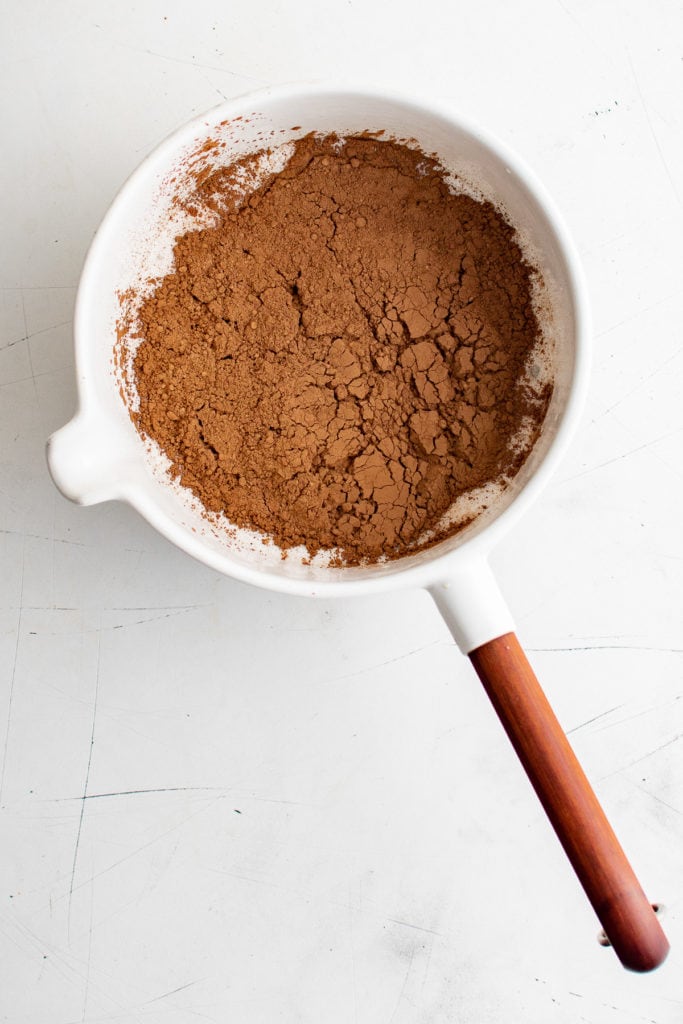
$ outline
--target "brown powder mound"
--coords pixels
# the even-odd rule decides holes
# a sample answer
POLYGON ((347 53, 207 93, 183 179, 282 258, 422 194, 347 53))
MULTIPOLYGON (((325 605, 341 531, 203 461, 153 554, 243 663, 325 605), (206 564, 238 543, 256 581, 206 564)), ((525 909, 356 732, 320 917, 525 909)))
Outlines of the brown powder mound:
POLYGON ((244 200, 234 198, 235 166, 214 172, 197 187, 197 204, 220 212, 215 226, 177 238, 173 269, 139 308, 140 344, 133 364, 141 410, 134 416, 141 432, 158 441, 180 479, 212 513, 224 513, 234 524, 262 531, 284 549, 304 544, 310 554, 335 547, 347 565, 412 551, 461 493, 517 471, 532 446, 547 407, 549 392, 536 396, 520 381, 529 356, 540 338, 531 298, 531 269, 525 262, 511 227, 491 204, 450 193, 441 167, 422 153, 400 144, 366 137, 308 137, 298 142, 286 167, 244 200), (532 426, 523 449, 510 443, 524 422, 532 426))

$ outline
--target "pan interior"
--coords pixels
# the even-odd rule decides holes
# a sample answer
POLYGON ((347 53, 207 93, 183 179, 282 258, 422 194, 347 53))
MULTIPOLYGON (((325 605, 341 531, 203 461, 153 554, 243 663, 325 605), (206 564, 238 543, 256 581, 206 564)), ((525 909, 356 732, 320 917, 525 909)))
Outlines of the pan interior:
MULTIPOLYGON (((446 118, 403 103, 342 93, 301 95, 263 103, 258 112, 246 111, 239 121, 220 112, 208 118, 181 144, 168 143, 155 153, 119 198, 116 217, 110 219, 94 268, 100 301, 89 303, 81 329, 102 341, 101 349, 90 345, 87 358, 100 403, 117 422, 120 440, 128 453, 128 465, 138 505, 151 521, 177 540, 178 528, 192 537, 193 552, 228 573, 243 569, 310 583, 375 578, 422 565, 477 538, 516 501, 545 459, 563 419, 574 375, 576 325, 571 282, 564 253, 545 211, 523 179, 483 141, 446 118), (381 130, 389 137, 413 139, 426 152, 434 152, 464 187, 494 201, 517 230, 522 245, 544 282, 536 299, 545 334, 544 366, 536 369, 553 380, 553 394, 539 438, 519 473, 503 488, 489 488, 487 492, 466 496, 462 501, 478 512, 475 519, 453 536, 421 552, 365 567, 329 568, 323 555, 304 565, 301 550, 283 553, 258 535, 223 522, 209 522, 190 492, 169 480, 165 456, 152 444, 144 445, 132 425, 126 403, 122 399, 122 371, 135 348, 133 339, 115 335, 121 323, 120 295, 148 287, 150 278, 170 270, 174 237, 188 226, 173 198, 199 169, 219 166, 276 142, 273 159, 287 159, 286 144, 311 131, 344 134, 381 130)), ((135 403, 135 394, 128 389, 128 401, 135 403)))

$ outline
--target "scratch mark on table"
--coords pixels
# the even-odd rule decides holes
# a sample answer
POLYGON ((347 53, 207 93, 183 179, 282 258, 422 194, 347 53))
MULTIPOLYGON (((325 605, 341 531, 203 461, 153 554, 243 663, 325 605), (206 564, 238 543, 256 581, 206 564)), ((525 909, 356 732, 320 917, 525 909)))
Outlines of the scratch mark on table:
POLYGON ((122 611, 126 612, 143 611, 184 611, 212 607, 211 603, 197 603, 185 605, 174 605, 154 606, 150 605, 144 606, 110 606, 104 609, 108 611, 122 611))
MULTIPOLYGON (((271 798, 263 797, 252 794, 247 794, 244 798, 248 800, 252 800, 256 802, 286 805, 291 806, 310 807, 314 807, 318 805, 307 802, 290 800, 279 798, 271 798)), ((239 793, 240 791, 231 790, 230 792, 239 793)))
POLYGON ((671 739, 660 745, 647 753, 610 773, 601 777, 599 781, 603 781, 623 772, 648 759, 658 753, 662 750, 677 743, 683 737, 683 733, 679 733, 671 739))
POLYGON ((622 396, 614 403, 593 420, 593 424, 596 424, 610 414, 620 405, 642 388, 651 380, 660 373, 672 362, 680 355, 683 350, 683 346, 681 346, 668 358, 649 374, 645 377, 641 378, 637 385, 622 396))
POLYGON ((71 911, 78 854, 82 830, 87 792, 92 761, 97 714, 97 706, 99 690, 101 654, 101 634, 98 634, 97 657, 95 679, 95 687, 91 731, 87 765, 76 838, 69 890, 67 921, 67 937, 70 938, 71 911))
POLYGON ((226 787, 200 786, 181 786, 179 787, 168 787, 146 788, 122 791, 117 791, 89 794, 85 793, 81 796, 54 798, 44 801, 50 803, 80 801, 149 794, 188 792, 227 792, 226 787))
POLYGON ((72 321, 70 318, 69 320, 50 325, 37 331, 31 333, 27 333, 25 320, 25 331, 22 336, 0 347, 1 352, 23 342, 28 342, 32 339, 50 331, 55 330, 61 327, 70 325, 72 321))
POLYGON ((201 978, 189 982, 154 998, 147 1001, 146 1005, 162 1000, 193 986, 206 979, 205 978, 201 978))
POLYGON ((94 896, 94 878, 91 885, 90 913, 89 917, 88 944, 84 993, 83 1009, 82 1014, 82 1022, 85 1022, 87 1014, 87 1008, 90 985, 90 978, 92 951, 93 918, 94 896))
POLYGON ((73 285, 60 286, 50 285, 42 285, 32 286, 20 285, 12 286, 6 285, 0 286, 0 291, 37 291, 68 290, 77 291, 77 284, 73 285))
POLYGON ((57 506, 57 496, 56 491, 53 494, 52 526, 50 548, 51 575, 50 586, 50 596, 53 604, 55 602, 55 564, 56 542, 55 538, 56 530, 57 506))
POLYGON ((27 340, 25 336, 22 336, 1 346, 0 347, 0 352, 9 350, 11 348, 26 341, 27 340))
POLYGON ((596 715, 584 722, 568 730, 567 731, 567 735, 574 733, 618 710, 626 705, 622 704, 609 709, 596 715))
POLYGON ((569 477, 564 478, 558 482, 558 487, 589 475, 617 462, 624 460, 637 453, 647 449, 660 442, 678 434, 683 430, 683 427, 669 432, 628 451, 582 471, 569 477))
POLYGON ((600 645, 551 647, 526 648, 528 652, 535 653, 554 653, 577 652, 615 650, 679 654, 683 653, 683 648, 653 646, 637 645, 607 644, 600 645))
POLYGON ((207 64, 207 63, 176 57, 148 49, 142 50, 134 47, 126 46, 131 50, 159 58, 167 61, 192 67, 203 70, 212 70, 227 74, 234 78, 243 79, 253 82, 258 85, 263 85, 265 80, 252 77, 242 72, 235 72, 223 66, 207 64))
MULTIPOLYGON (((664 466, 666 471, 667 475, 672 475, 677 477, 683 481, 683 474, 677 469, 659 455, 655 448, 652 452, 652 456, 664 466)), ((623 422, 619 420, 618 421, 623 427, 623 422)))
MULTIPOLYGON (((211 603, 201 603, 190 605, 151 606, 122 607, 118 606, 102 606, 102 612, 135 611, 186 611, 212 607, 211 603)), ((22 605, 25 611, 55 611, 66 612, 81 611, 82 607, 72 606, 40 605, 22 605)), ((51 538, 30 534, 25 534, 20 531, 0 531, 0 533, 15 533, 19 536, 49 541, 51 538)), ((64 540, 60 543, 75 544, 82 546, 89 546, 76 541, 64 540)), ((11 606, 8 610, 12 610, 11 606)))
MULTIPOLYGON (((647 313, 669 301, 673 298, 679 298, 679 290, 671 293, 651 304, 635 311, 628 316, 609 327, 604 329, 594 336, 594 341, 596 341, 630 322, 635 319, 647 313)), ((597 364, 602 365, 604 359, 599 359, 597 364)))
POLYGON ((23 610, 25 611, 56 612, 77 612, 82 610, 81 608, 74 606, 66 606, 44 605, 37 606, 31 605, 23 605, 23 610))
POLYGON ((94 879, 98 879, 138 855, 145 850, 166 838, 169 835, 181 828, 198 815, 203 813, 212 807, 224 797, 223 793, 213 800, 186 816, 182 820, 140 846, 131 852, 80 882, 76 885, 72 883, 69 892, 57 898, 56 903, 87 885, 94 879))
POLYGON ((397 925, 439 937, 443 937, 443 933, 434 930, 397 919, 387 917, 385 920, 390 923, 397 924, 397 925))
POLYGON ((642 108, 645 115, 650 132, 661 161, 679 206, 683 207, 683 203, 679 194, 673 175, 672 175, 653 125, 650 115, 630 53, 627 50, 627 58, 639 97, 642 108))
POLYGON ((681 699, 681 695, 677 695, 672 701, 667 701, 647 708, 632 715, 624 717, 613 723, 610 723, 595 731, 600 732, 615 728, 639 718, 653 713, 665 707, 669 707, 677 702, 681 699))
POLYGON ((402 985, 393 1011, 389 1019, 388 1024, 393 1024, 400 1007, 404 995, 406 990, 415 955, 415 949, 412 949, 409 962, 407 966, 402 985))
MULTIPOLYGON (((191 59, 177 57, 147 48, 137 47, 115 38, 107 32, 108 41, 134 53, 156 57, 166 61, 200 69, 217 71, 261 85, 265 84, 264 80, 256 78, 242 72, 236 72, 224 67, 209 64, 191 59)), ((101 26, 94 23, 93 27, 101 30, 101 26)))
POLYGON ((377 670, 414 656, 424 651, 438 646, 451 647, 456 647, 455 642, 449 642, 441 640, 437 640, 406 652, 397 656, 378 663, 373 664, 353 672, 338 676, 333 677, 326 682, 331 683, 341 681, 363 675, 377 670))
MULTIPOLYGON (((38 402, 36 383, 37 379, 47 376, 54 375, 63 371, 64 367, 58 367, 60 368, 45 371, 38 373, 32 372, 27 376, 23 377, 0 384, 0 388, 7 388, 20 383, 24 383, 28 381, 33 381, 36 395, 36 401, 38 402)), ((29 363, 31 363, 31 359, 29 354, 29 363)))
POLYGON ((566 6, 563 0, 557 0, 558 5, 570 20, 572 20, 582 33, 584 33, 584 30, 581 24, 576 17, 566 6))
POLYGON ((114 630, 129 628, 133 626, 141 625, 161 621, 161 620, 179 616, 195 609, 188 608, 167 612, 161 615, 141 619, 126 623, 119 623, 103 628, 114 630))
POLYGON ((354 915, 352 885, 349 881, 349 890, 348 894, 349 908, 349 938, 351 962, 351 974, 354 1020, 357 1024, 358 1020, 358 1003, 356 973, 356 958, 355 947, 354 924, 354 915))
POLYGON ((421 985, 419 999, 422 1000, 425 988, 427 983, 434 946, 434 939, 428 944, 427 955, 422 983, 421 985))
POLYGON ((33 363, 31 348, 31 336, 29 335, 28 328, 23 290, 20 293, 21 299, 24 328, 26 339, 26 350, 29 364, 30 376, 33 382, 33 386, 36 403, 36 408, 40 411, 40 405, 37 388, 36 380, 36 376, 33 363))
MULTIPOLYGON (((69 985, 76 989, 85 984, 86 976, 78 967, 84 962, 72 954, 66 954, 56 946, 34 931, 24 921, 16 920, 11 922, 37 958, 44 963, 69 985), (46 949, 49 955, 45 962, 44 958, 46 949)), ((142 1024, 142 1019, 135 1010, 122 1004, 118 999, 96 982, 91 980, 90 987, 125 1013, 89 1019, 93 1020, 116 1019, 134 1020, 142 1024)), ((0 934, 5 934, 8 939, 16 944, 18 948, 22 948, 15 939, 0 928, 0 934)), ((84 1024, 80 1017, 78 1021, 72 1020, 69 1024, 84 1024)))
POLYGON ((625 776, 626 781, 631 783, 632 786, 651 799, 678 815, 683 816, 683 811, 646 789, 642 785, 632 781, 625 776))
MULTIPOLYGON (((310 895, 307 891, 291 886, 261 878, 247 875, 234 871, 223 868, 207 868, 211 873, 235 879, 239 881, 244 881, 258 886, 277 890, 283 892, 292 894, 298 898, 308 900, 310 895)), ((346 909, 351 909, 349 905, 340 902, 328 901, 329 905, 336 906, 346 909)))
POLYGON ((223 91, 219 88, 210 80, 208 76, 200 71, 202 77, 206 82, 223 100, 228 101, 228 98, 223 91))
MULTIPOLYGON (((186 614, 192 610, 196 610, 206 606, 199 605, 182 609, 174 610, 163 614, 135 620, 129 622, 115 623, 111 625, 103 625, 90 629, 79 629, 71 632, 63 630, 57 631, 41 630, 42 637, 54 636, 65 637, 69 636, 108 632, 125 629, 129 629, 136 626, 150 624, 186 614)), ((75 612, 81 610, 77 608, 46 606, 41 608, 34 607, 24 609, 34 611, 52 611, 75 612)), ((112 609, 102 609, 107 612, 112 609)))
POLYGON ((7 716, 3 752, 2 767, 0 771, 0 806, 2 806, 2 800, 4 789, 7 761, 12 713, 21 630, 23 611, 23 602, 25 571, 25 538, 22 543, 21 570, 21 576, 19 606, 19 611, 16 630, 16 636, 8 699, 7 716))
POLYGON ((639 1014, 635 1014, 613 1004, 604 1003, 600 1004, 604 1007, 609 1008, 618 1012, 626 1015, 636 1020, 640 1020, 645 1021, 649 1024, 658 1024, 654 1019, 645 1017, 639 1014))
MULTIPOLYGON (((0 926, 0 934, 21 952, 33 953, 37 957, 43 955, 42 951, 46 946, 45 942, 38 939, 33 931, 21 921, 16 920, 11 922, 24 943, 0 926)), ((50 949, 49 967, 69 984, 76 987, 79 983, 66 972, 70 972, 80 978, 78 971, 57 951, 50 949)))

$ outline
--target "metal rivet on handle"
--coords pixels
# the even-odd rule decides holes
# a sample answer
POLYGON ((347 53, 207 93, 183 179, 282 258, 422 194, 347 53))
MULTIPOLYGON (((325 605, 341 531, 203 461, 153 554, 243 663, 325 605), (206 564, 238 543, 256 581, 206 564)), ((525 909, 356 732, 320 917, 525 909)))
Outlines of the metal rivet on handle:
MULTIPOLYGON (((597 940, 600 945, 604 947, 610 947, 611 943, 604 930, 602 928, 597 935, 597 940)), ((652 903, 651 905, 655 914, 660 914, 663 910, 663 905, 660 903, 652 903)))

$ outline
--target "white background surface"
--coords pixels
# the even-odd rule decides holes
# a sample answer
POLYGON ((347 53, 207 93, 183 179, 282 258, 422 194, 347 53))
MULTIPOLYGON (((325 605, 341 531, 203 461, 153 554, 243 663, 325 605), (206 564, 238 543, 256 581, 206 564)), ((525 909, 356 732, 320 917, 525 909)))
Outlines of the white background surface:
POLYGON ((0 499, 0 1014, 13 1024, 65 1024, 79 1021, 358 1024, 676 1022, 682 1020, 683 610, 683 401, 683 124, 683 14, 680 4, 526 0, 512 4, 215 2, 122 4, 33 0, 1 6, 0 499), (661 900, 673 950, 667 965, 651 976, 629 976, 595 940, 598 926, 465 659, 458 654, 428 597, 415 593, 341 604, 298 601, 251 590, 213 574, 171 547, 125 506, 78 509, 58 496, 44 468, 44 439, 76 409, 70 323, 80 264, 93 231, 122 180, 160 139, 195 113, 254 86, 322 75, 359 76, 438 96, 491 128, 531 162, 560 204, 584 258, 595 318, 595 361, 590 402, 577 440, 548 492, 495 555, 494 564, 536 668, 652 900, 661 900))

